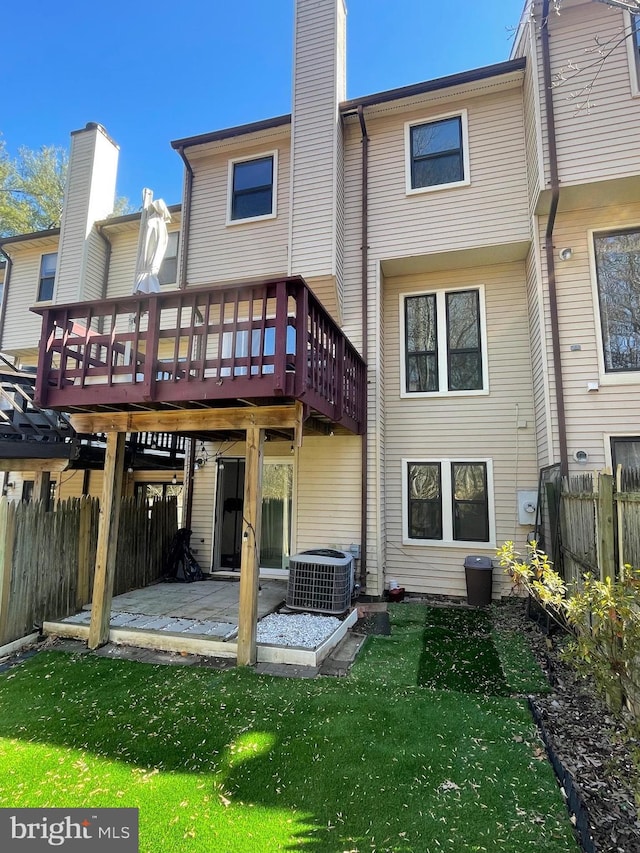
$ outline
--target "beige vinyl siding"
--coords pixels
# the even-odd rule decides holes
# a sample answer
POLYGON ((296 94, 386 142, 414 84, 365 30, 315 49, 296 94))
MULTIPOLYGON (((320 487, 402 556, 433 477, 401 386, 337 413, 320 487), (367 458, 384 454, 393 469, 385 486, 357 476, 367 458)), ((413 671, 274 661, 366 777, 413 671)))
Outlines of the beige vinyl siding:
POLYGON ((523 90, 525 125, 526 155, 526 164, 528 184, 530 213, 533 214, 539 196, 543 188, 542 164, 542 142, 540 92, 538 82, 542 72, 536 47, 537 43, 536 25, 531 20, 527 23, 523 39, 526 45, 527 57, 527 65, 523 90))
MULTIPOLYGON (((574 463, 573 454, 579 448, 589 453, 588 470, 603 468, 608 463, 604 438, 608 434, 638 435, 640 431, 640 373, 625 375, 626 384, 616 384, 616 377, 611 374, 601 377, 599 371, 598 309, 591 266, 592 240, 590 230, 604 230, 640 227, 640 204, 578 211, 557 216, 553 242, 557 247, 570 246, 573 250, 571 261, 556 261, 556 275, 558 298, 558 318, 563 370, 568 451, 570 470, 576 473, 584 472, 585 466, 574 463), (599 382, 599 391, 587 391, 587 382, 599 382)), ((550 330, 547 317, 547 336, 550 330)))
MULTIPOLYGON (((522 548, 530 529, 517 523, 517 490, 537 488, 537 467, 531 369, 529 350, 529 322, 524 264, 516 263, 478 269, 386 279, 384 288, 386 389, 385 485, 386 543, 386 579, 393 578, 408 590, 424 593, 465 595, 463 562, 466 553, 483 553, 493 557, 495 553, 493 546, 479 548, 460 543, 453 547, 404 545, 402 525, 402 459, 491 459, 493 463, 496 545, 511 538, 522 548), (490 394, 477 396, 400 398, 400 369, 401 347, 399 320, 400 293, 484 285, 487 323, 487 348, 490 394)), ((502 582, 499 571, 494 574, 494 593, 508 591, 508 582, 502 582)))
POLYGON ((539 286, 539 258, 536 246, 531 249, 526 263, 527 283, 527 295, 529 307, 529 338, 531 354, 534 412, 535 416, 535 428, 539 466, 543 467, 553 463, 549 433, 550 427, 550 403, 548 395, 548 363, 543 341, 544 322, 543 313, 544 307, 541 303, 541 294, 539 286))
POLYGON ((361 484, 361 441, 359 437, 335 435, 331 437, 305 436, 297 458, 297 491, 295 504, 296 532, 294 540, 296 552, 321 547, 347 548, 352 543, 359 544, 361 540, 360 522, 361 514, 360 488, 361 484))
POLYGON ((43 254, 57 251, 58 243, 57 238, 37 241, 28 246, 17 244, 5 247, 13 262, 10 281, 6 296, 6 308, 1 351, 11 353, 32 351, 37 360, 36 351, 40 337, 42 320, 40 316, 30 312, 30 307, 36 305, 39 285, 41 259, 43 254))
MULTIPOLYGON (((347 547, 353 543, 360 543, 360 438, 353 436, 335 436, 329 437, 306 436, 294 459, 294 509, 291 553, 315 547, 347 547)), ((194 475, 194 494, 191 526, 193 531, 192 542, 199 550, 198 559, 203 568, 211 566, 213 551, 213 535, 217 465, 211 457, 194 475)), ((221 445, 206 443, 207 450, 213 457, 217 451, 222 456, 243 458, 245 450, 244 442, 232 443, 227 442, 221 445)), ((274 441, 265 443, 264 457, 291 458, 289 442, 274 441)))
POLYGON ((111 299, 132 294, 135 280, 135 272, 138 237, 138 227, 133 228, 108 234, 111 244, 111 252, 107 288, 107 298, 111 299))
POLYGON ((587 2, 563 7, 562 14, 551 16, 551 60, 553 78, 560 81, 553 90, 558 156, 559 175, 562 186, 637 174, 640 168, 640 150, 637 143, 637 128, 640 121, 640 99, 632 97, 626 42, 623 36, 625 20, 622 12, 600 3, 587 2), (598 53, 598 43, 607 46, 602 62, 598 53), (571 64, 580 68, 578 72, 571 70, 571 64))
POLYGON ((337 136, 340 130, 338 103, 344 99, 344 69, 339 69, 339 62, 344 63, 345 12, 342 0, 316 0, 296 3, 295 38, 295 62, 293 90, 292 149, 292 208, 290 266, 291 273, 306 276, 335 276, 337 165, 337 136))
MULTIPOLYGON (((368 119, 369 146, 369 243, 371 255, 381 258, 392 258, 463 249, 476 246, 516 242, 529 239, 528 191, 526 171, 523 167, 526 154, 521 89, 511 89, 498 93, 463 99, 385 117, 368 119), (469 152, 471 185, 406 195, 404 122, 428 121, 463 109, 468 109, 469 152)), ((356 187, 348 186, 348 193, 358 192, 356 187)))
POLYGON ((97 127, 73 133, 61 227, 60 254, 54 298, 57 303, 73 302, 84 297, 85 282, 90 293, 101 287, 102 275, 96 268, 101 252, 96 243, 100 238, 95 232, 91 235, 93 223, 104 218, 113 211, 118 154, 117 146, 97 127))
POLYGON ((241 145, 237 141, 234 147, 228 145, 206 156, 192 155, 194 175, 188 256, 187 283, 194 286, 226 281, 264 278, 288 274, 289 201, 290 167, 288 138, 281 133, 263 136, 259 142, 241 145), (274 150, 278 151, 277 184, 277 218, 254 222, 227 224, 229 159, 258 157, 274 150))
POLYGON ((104 298, 104 286, 105 266, 107 259, 107 247, 104 240, 94 228, 90 232, 86 241, 86 260, 80 298, 89 301, 104 298))

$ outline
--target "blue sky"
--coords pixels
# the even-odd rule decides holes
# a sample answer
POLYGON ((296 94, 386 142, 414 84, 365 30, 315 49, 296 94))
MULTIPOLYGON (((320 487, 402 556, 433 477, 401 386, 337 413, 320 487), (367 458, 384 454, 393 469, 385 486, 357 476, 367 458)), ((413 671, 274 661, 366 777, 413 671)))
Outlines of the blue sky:
MULTIPOLYGON (((22 144, 35 149, 43 145, 69 146, 69 133, 93 120, 102 124, 121 147, 118 190, 137 209, 143 185, 171 204, 181 201, 182 163, 170 146, 170 140, 290 112, 293 11, 293 0, 153 0, 111 0, 107 4, 81 0, 24 0, 3 3, 2 94, 0 129, 10 154, 22 144)), ((347 0, 348 53, 347 72, 349 98, 434 78, 507 60, 524 0, 495 0, 463 5, 432 0, 347 0)))

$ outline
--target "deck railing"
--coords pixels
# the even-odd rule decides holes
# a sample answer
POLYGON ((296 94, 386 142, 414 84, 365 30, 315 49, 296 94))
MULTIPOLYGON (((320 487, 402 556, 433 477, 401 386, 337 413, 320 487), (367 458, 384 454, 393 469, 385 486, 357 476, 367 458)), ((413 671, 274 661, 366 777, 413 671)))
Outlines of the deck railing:
POLYGON ((193 288, 162 293, 38 308, 43 320, 35 398, 41 406, 69 411, 160 407, 164 404, 183 406, 194 403, 216 405, 223 401, 246 400, 257 403, 278 398, 299 399, 317 412, 357 433, 363 430, 365 399, 365 367, 362 359, 302 279, 298 277, 238 286, 193 288))

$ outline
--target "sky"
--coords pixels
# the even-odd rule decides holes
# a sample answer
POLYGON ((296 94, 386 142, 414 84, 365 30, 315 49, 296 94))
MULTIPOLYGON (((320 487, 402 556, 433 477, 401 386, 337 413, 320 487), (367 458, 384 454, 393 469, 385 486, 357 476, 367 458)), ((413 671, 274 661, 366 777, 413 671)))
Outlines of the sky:
MULTIPOLYGON (((182 162, 169 143, 173 140, 291 112, 293 0, 115 0, 105 3, 84 0, 4 0, 2 14, 2 39, 0 131, 11 156, 22 146, 37 149, 46 144, 69 148, 70 133, 91 121, 101 123, 120 147, 117 194, 128 198, 133 210, 140 208, 142 187, 148 186, 169 204, 181 202, 182 162)), ((347 98, 353 98, 508 60, 524 0, 494 0, 465 4, 432 0, 347 0, 347 98)))

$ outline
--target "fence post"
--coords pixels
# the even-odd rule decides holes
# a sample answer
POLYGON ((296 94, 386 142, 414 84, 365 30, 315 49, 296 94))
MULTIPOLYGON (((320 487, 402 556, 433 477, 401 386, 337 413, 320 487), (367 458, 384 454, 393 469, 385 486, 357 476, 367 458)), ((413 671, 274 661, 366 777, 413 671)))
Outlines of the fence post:
POLYGON ((4 643, 7 633, 9 610, 9 603, 13 561, 13 552, 15 536, 15 504, 4 497, 0 497, 0 643, 4 643))
POLYGON ((81 608, 90 601, 90 585, 89 581, 90 565, 91 524, 92 520, 92 499, 87 496, 82 496, 80 500, 78 543, 78 569, 76 603, 78 608, 81 608))
POLYGON ((598 549, 600 576, 601 581, 607 578, 615 581, 616 568, 615 549, 614 510, 614 479, 612 474, 600 473, 598 477, 598 488, 596 500, 596 505, 598 532, 598 549))

